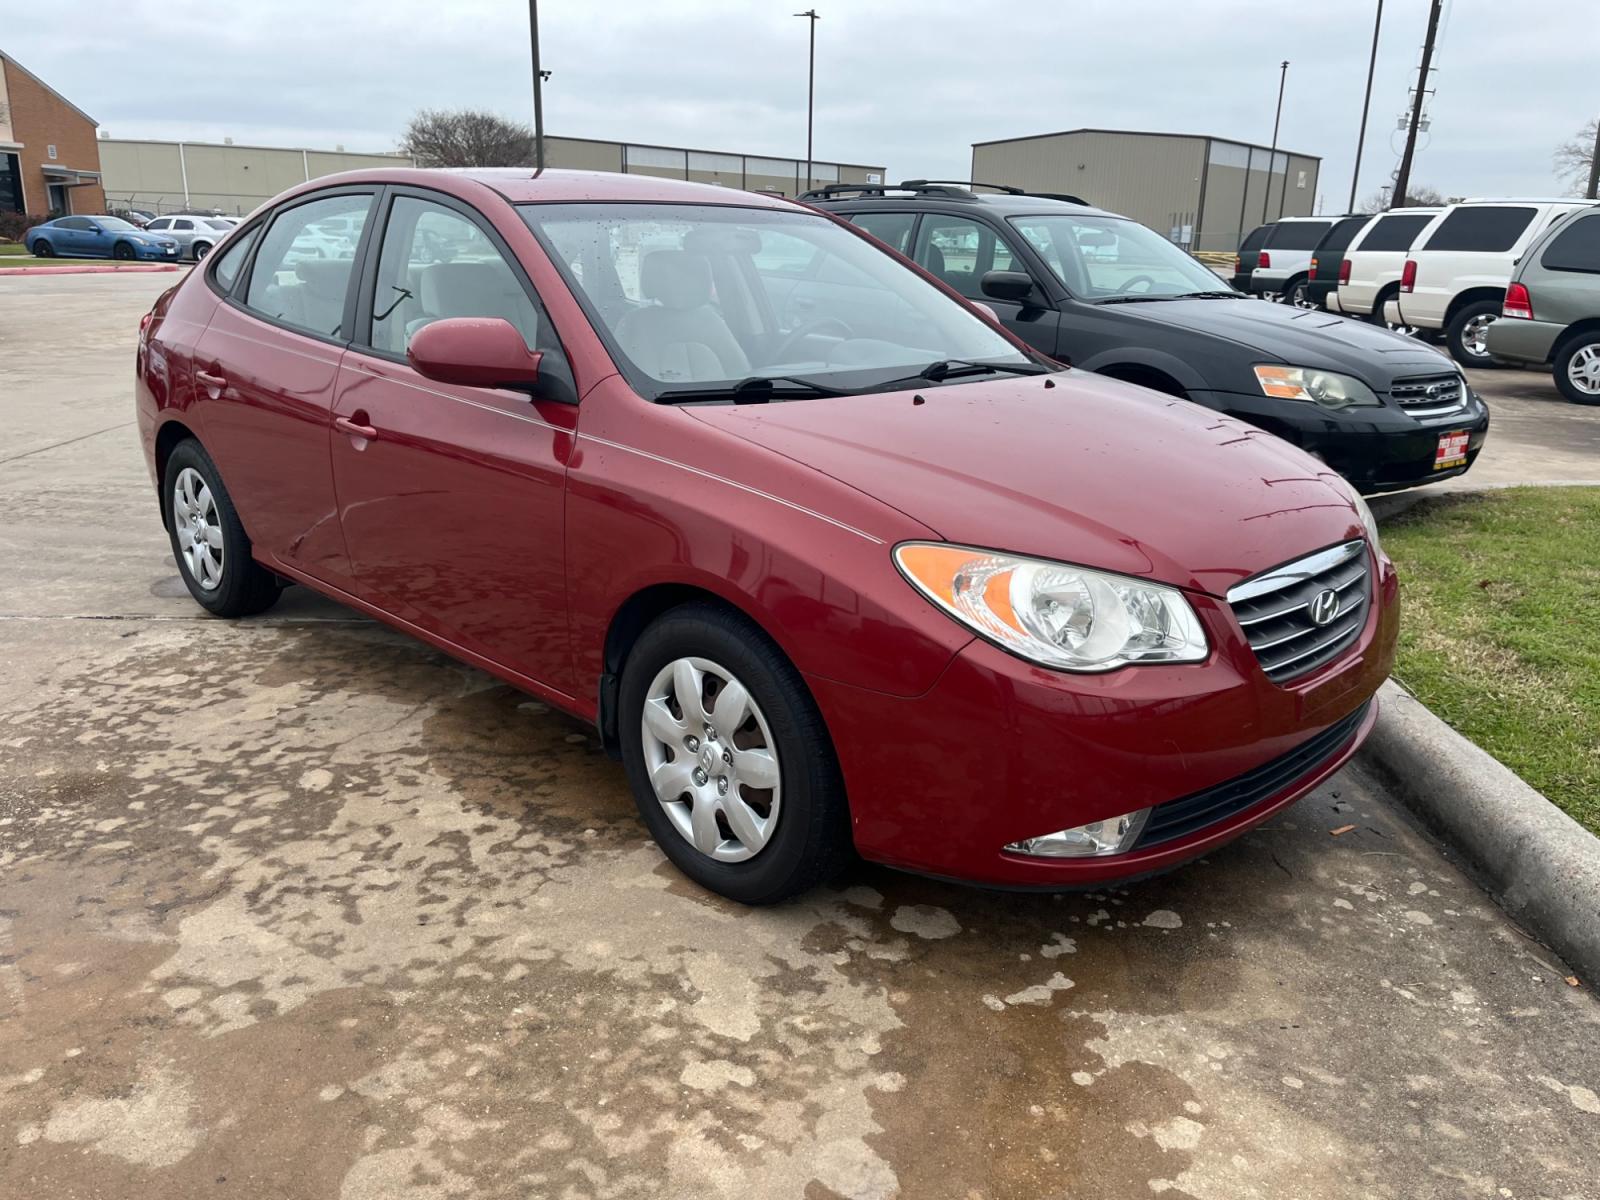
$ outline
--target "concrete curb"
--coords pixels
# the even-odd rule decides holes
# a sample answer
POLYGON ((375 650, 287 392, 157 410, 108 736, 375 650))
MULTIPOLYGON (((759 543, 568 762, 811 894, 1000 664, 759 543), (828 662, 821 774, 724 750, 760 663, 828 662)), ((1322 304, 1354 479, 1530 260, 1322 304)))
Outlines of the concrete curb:
POLYGON ((1391 679, 1380 691, 1380 716, 1360 756, 1422 821, 1458 852, 1504 910, 1561 955, 1591 987, 1600 987, 1600 838, 1595 837, 1485 751, 1451 728, 1391 679))
POLYGON ((0 276, 53 275, 110 273, 144 273, 177 271, 190 264, 163 263, 153 264, 133 264, 122 266, 89 263, 82 265, 64 265, 7 267, 0 264, 0 276))

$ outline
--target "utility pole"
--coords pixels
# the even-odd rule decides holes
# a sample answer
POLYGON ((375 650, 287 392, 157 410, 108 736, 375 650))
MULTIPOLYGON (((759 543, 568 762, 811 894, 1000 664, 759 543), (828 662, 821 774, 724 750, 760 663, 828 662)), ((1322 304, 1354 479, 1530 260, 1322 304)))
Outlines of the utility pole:
POLYGON ((529 0, 531 52, 533 76, 535 166, 539 171, 545 167, 542 103, 542 83, 551 73, 541 69, 540 56, 538 9, 538 0, 529 0))
MULTIPOLYGON (((1271 182, 1276 155, 1276 147, 1278 139, 1287 68, 1291 64, 1287 59, 1281 62, 1280 75, 1280 87, 1278 95, 1271 150, 1269 157, 1263 202, 1262 221, 1266 222, 1270 198, 1271 182)), ((1280 191, 1280 214, 1281 210, 1283 193, 1280 191)), ((1287 170, 1285 176, 1285 189, 1287 181, 1287 170)))
POLYGON ((1383 8, 1383 0, 1377 0, 1375 21, 1366 87, 1352 177, 1349 203, 1345 212, 1350 213, 1355 211, 1359 175, 1364 144, 1365 131, 1367 126, 1383 8))
POLYGON ((1592 154, 1588 181, 1585 194, 1588 199, 1593 200, 1597 199, 1597 191, 1600 191, 1600 120, 1597 120, 1595 147, 1592 154))
POLYGON ((801 190, 809 190, 812 185, 813 153, 814 87, 815 47, 815 32, 816 22, 821 18, 814 8, 793 16, 808 18, 810 38, 808 77, 807 148, 806 173, 805 182, 801 190))
POLYGON ((1444 0, 1432 0, 1412 108, 1404 150, 1396 179, 1392 207, 1405 207, 1419 124, 1427 91, 1428 78, 1438 27, 1444 0))

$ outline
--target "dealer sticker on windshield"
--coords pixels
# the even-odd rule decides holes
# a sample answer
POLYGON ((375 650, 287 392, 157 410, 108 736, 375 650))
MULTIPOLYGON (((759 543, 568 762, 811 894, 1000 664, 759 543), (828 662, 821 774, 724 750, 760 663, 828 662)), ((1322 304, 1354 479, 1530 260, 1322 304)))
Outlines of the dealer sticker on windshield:
POLYGON ((1440 434, 1433 469, 1437 471, 1454 467, 1466 462, 1469 434, 1465 431, 1440 434))

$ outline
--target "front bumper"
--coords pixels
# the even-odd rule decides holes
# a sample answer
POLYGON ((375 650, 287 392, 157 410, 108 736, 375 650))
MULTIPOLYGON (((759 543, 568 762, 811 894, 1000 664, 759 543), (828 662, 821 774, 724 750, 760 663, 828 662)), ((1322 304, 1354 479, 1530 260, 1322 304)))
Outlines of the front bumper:
POLYGON ((180 258, 178 246, 157 246, 135 245, 135 257, 141 260, 158 261, 176 261, 180 258))
POLYGON ((1225 601, 1202 595, 1189 596, 1212 640, 1213 654, 1201 665, 1129 667, 1102 675, 1077 675, 1035 667, 977 639, 965 646, 930 690, 919 697, 901 698, 808 676, 843 767, 857 849, 867 859, 928 874, 1011 888, 1068 888, 1161 872, 1233 839, 1312 789, 1350 758, 1376 719, 1371 699, 1392 666, 1398 622, 1397 585, 1393 565, 1379 555, 1370 617, 1357 642, 1338 659, 1304 679, 1280 687, 1265 677, 1225 601), (1221 806, 1215 819, 1166 824, 1171 836, 1142 842, 1126 853, 1095 858, 1052 859, 1005 852, 1004 845, 1148 806, 1192 805, 1173 817, 1191 817, 1196 796, 1246 778, 1264 781, 1242 806, 1221 806), (1286 757, 1344 720, 1352 724, 1307 764, 1286 757), (1291 764, 1288 779, 1272 780, 1267 770, 1280 761, 1291 764))
POLYGON ((1549 362, 1554 345, 1566 326, 1561 324, 1528 319, 1515 318, 1496 320, 1488 329, 1488 349, 1493 356, 1521 363, 1541 365, 1549 362))
POLYGON ((1191 399, 1266 429, 1326 462, 1363 493, 1370 494, 1427 484, 1467 473, 1481 450, 1489 428, 1489 408, 1468 388, 1468 404, 1462 413, 1432 418, 1416 418, 1391 405, 1342 413, 1328 412, 1313 404, 1232 393, 1191 393, 1191 399), (1467 431, 1468 453, 1465 463, 1442 471, 1434 469, 1440 433, 1467 431))

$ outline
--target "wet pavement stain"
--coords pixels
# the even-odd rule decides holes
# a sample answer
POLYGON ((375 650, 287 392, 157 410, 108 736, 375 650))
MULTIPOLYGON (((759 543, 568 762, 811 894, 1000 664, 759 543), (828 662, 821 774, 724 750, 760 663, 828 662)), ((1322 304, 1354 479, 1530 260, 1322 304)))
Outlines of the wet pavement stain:
POLYGON ((42 633, 21 658, 35 685, 12 693, 0 729, 0 1194, 94 1196, 456 1197, 1201 1197, 1589 1196, 1597 1117, 1584 1109, 1600 1056, 1600 1014, 1352 775, 1238 844, 1164 880, 1064 898, 980 892, 859 865, 830 887, 779 909, 745 910, 702 892, 677 874, 645 837, 620 771, 582 724, 373 624, 198 624, 76 631, 77 652, 62 656, 42 633), (1364 831, 1329 844, 1333 804, 1355 805, 1364 831))

